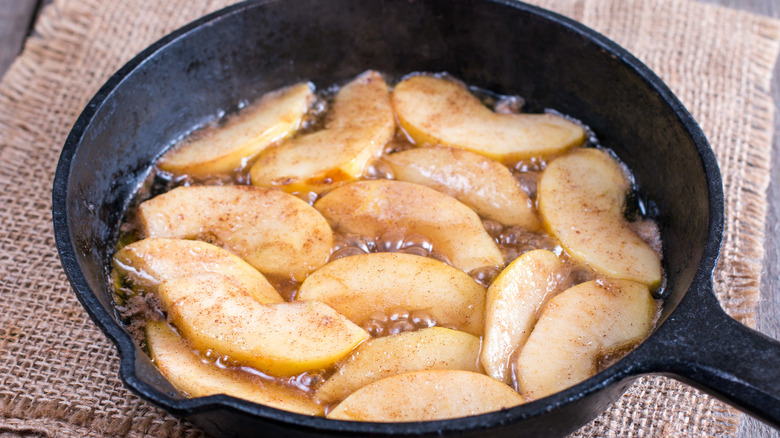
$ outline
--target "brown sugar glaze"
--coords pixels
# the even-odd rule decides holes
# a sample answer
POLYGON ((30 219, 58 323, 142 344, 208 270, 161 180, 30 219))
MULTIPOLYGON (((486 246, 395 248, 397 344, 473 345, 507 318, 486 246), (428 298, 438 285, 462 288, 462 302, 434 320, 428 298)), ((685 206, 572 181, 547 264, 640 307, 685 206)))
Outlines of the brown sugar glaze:
MULTIPOLYGON (((544 231, 532 232, 517 226, 504 226, 496 221, 482 218, 484 227, 500 249, 506 263, 499 269, 492 267, 479 268, 467 273, 486 289, 496 276, 512 261, 526 252, 536 249, 545 249, 555 252, 563 261, 564 268, 556 274, 559 292, 578 284, 603 277, 593 269, 572 259, 561 246, 555 237, 544 231)), ((135 196, 121 226, 117 249, 143 238, 139 231, 137 209, 141 202, 180 186, 203 185, 250 185, 249 170, 253 163, 250 159, 242 167, 227 175, 214 175, 203 177, 170 174, 155 167, 135 196)), ((450 264, 446 256, 440 253, 426 237, 418 235, 405 235, 399 230, 391 229, 375 239, 364 236, 346 234, 334 229, 334 242, 328 262, 351 255, 381 252, 402 252, 428 257, 450 264)), ((128 329, 140 345, 145 344, 143 329, 147 321, 164 319, 165 315, 154 295, 137 293, 132 285, 114 273, 116 307, 128 329)), ((252 378, 281 384, 294 393, 313 397, 317 389, 335 370, 339 364, 327 369, 309 371, 290 377, 276 377, 240 364, 209 350, 199 352, 203 361, 231 372, 249 374, 252 378)), ((438 322, 429 314, 420 310, 397 308, 387 313, 376 312, 366 317, 359 325, 373 337, 381 337, 436 326, 450 327, 445 323, 438 322)), ((553 155, 503 163, 510 169, 519 186, 536 205, 538 179, 553 155)), ((312 104, 296 136, 322 129, 329 104, 339 88, 333 87, 318 93, 318 100, 312 104)), ((660 255, 660 234, 654 222, 642 217, 641 205, 629 205, 625 216, 632 219, 630 227, 660 255)), ((489 108, 505 114, 523 112, 524 100, 516 96, 501 96, 471 88, 489 108)), ((287 278, 265 276, 285 300, 294 301, 302 282, 287 278)), ((392 169, 381 157, 368 164, 361 179, 394 179, 392 169)), ((416 147, 400 127, 396 127, 394 138, 384 147, 383 156, 416 147)), ((622 348, 618 351, 607 352, 599 361, 599 371, 628 353, 631 348, 622 348)), ((312 205, 327 192, 318 195, 312 192, 296 192, 292 194, 312 205)), ((222 118, 195 132, 194 136, 210 135, 208 131, 218 129, 224 123, 222 118)), ((589 136, 584 147, 599 147, 598 140, 588 129, 589 136)), ((217 244, 211 236, 205 234, 196 239, 217 244)), ((189 136, 174 148, 188 143, 189 136)), ((241 117, 241 111, 226 117, 241 117)), ((338 403, 326 405, 326 412, 338 403)))

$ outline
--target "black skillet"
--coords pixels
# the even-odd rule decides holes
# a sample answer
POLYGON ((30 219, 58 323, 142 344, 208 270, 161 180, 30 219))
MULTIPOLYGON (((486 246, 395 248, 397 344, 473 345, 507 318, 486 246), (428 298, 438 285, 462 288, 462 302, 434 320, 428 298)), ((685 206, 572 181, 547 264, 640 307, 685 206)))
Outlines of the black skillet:
POLYGON ((458 435, 471 436, 555 436, 572 432, 607 408, 640 374, 667 374, 701 388, 774 426, 780 428, 780 344, 737 323, 722 312, 712 291, 712 275, 723 231, 723 191, 715 157, 698 125, 664 84, 629 53, 580 24, 538 8, 510 1, 428 0, 273 0, 238 4, 198 20, 153 44, 113 75, 86 107, 66 141, 57 169, 53 192, 53 214, 56 239, 63 265, 80 300, 98 326, 115 342, 121 355, 120 376, 135 393, 215 435, 322 436, 458 435), (397 77, 412 71, 446 71, 472 85, 502 93, 524 95, 531 108, 553 108, 582 120, 632 169, 642 196, 661 228, 667 281, 662 316, 656 331, 638 348, 610 368, 576 386, 546 398, 505 411, 447 421, 387 424, 340 422, 288 413, 225 396, 185 399, 165 381, 120 325, 110 298, 108 267, 124 209, 162 151, 191 129, 270 90, 305 79, 322 86, 342 82, 371 67, 397 77))

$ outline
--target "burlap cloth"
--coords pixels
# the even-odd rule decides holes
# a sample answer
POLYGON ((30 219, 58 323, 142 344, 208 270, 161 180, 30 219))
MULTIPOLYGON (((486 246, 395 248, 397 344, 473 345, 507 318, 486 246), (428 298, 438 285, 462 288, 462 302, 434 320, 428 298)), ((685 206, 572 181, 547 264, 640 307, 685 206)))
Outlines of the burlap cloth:
MULTIPOLYGON (((60 267, 51 230, 50 193, 53 175, 60 148, 79 113, 107 77, 143 48, 165 34, 198 17, 228 4, 227 0, 110 1, 100 0, 61 0, 45 8, 23 52, 0 83, 0 340, 0 434, 70 437, 97 436, 197 436, 202 433, 131 394, 117 378, 118 358, 113 346, 92 323, 76 299, 60 267)), ((780 21, 682 0, 533 0, 538 5, 551 8, 599 30, 638 56, 664 79, 701 124, 715 150, 723 173, 727 217, 721 262, 716 275, 716 291, 728 313, 753 326, 762 261, 773 110, 768 88, 780 41, 780 21)), ((736 434, 741 414, 706 395, 670 379, 651 377, 641 379, 608 411, 577 432, 577 436, 665 437, 670 436, 728 436, 736 434)))

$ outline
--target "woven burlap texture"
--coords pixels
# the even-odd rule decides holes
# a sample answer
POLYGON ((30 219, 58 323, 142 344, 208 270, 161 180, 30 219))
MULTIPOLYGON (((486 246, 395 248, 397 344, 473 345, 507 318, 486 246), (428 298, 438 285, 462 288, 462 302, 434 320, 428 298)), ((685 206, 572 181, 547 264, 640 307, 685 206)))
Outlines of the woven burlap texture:
MULTIPOLYGON (((56 161, 65 138, 85 104, 111 74, 140 50, 173 29, 231 2, 214 0, 121 1, 117 0, 59 0, 46 7, 24 49, 0 85, 0 286, 0 435, 42 435, 62 437, 107 436, 198 436, 202 433, 131 394, 118 379, 118 358, 113 346, 91 322, 73 294, 59 264, 51 229, 50 192, 56 161)), ((716 274, 716 291, 728 313, 753 326, 761 265, 773 115, 768 89, 780 39, 780 23, 766 18, 682 0, 533 0, 535 4, 556 10, 604 33, 638 56, 665 80, 702 125, 715 150, 724 178, 727 219, 721 261, 716 274)), ((611 409, 577 432, 576 436, 602 437, 731 436, 737 431, 740 415, 710 397, 668 378, 652 377, 640 379, 611 409)))

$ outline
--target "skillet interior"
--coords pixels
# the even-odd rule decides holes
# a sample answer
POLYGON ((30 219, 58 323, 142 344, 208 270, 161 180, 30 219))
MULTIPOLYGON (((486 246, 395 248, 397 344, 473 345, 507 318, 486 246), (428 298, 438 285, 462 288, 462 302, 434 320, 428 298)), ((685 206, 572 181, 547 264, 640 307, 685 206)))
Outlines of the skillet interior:
POLYGON ((447 71, 467 83, 502 93, 522 95, 536 108, 554 108, 581 120, 592 128, 603 145, 614 150, 632 170, 644 198, 661 225, 667 285, 662 321, 671 314, 697 276, 706 278, 713 267, 720 239, 722 196, 714 157, 698 127, 664 85, 632 56, 600 36, 568 20, 525 5, 495 1, 440 0, 412 1, 308 0, 292 3, 279 0, 238 5, 203 19, 158 42, 127 64, 103 87, 80 117, 67 141, 58 168, 54 192, 55 229, 63 263, 82 303, 101 327, 117 344, 122 355, 121 376, 133 390, 216 434, 254 430, 259 426, 302 435, 328 430, 333 434, 434 434, 438 431, 469 431, 481 436, 490 427, 494 435, 516 434, 515 426, 531 435, 548 436, 570 432, 599 413, 622 392, 632 376, 631 355, 599 376, 557 395, 505 412, 464 419, 420 424, 358 425, 302 417, 219 396, 201 400, 182 400, 120 328, 109 297, 108 267, 124 209, 156 157, 178 138, 225 110, 229 112, 269 90, 304 79, 322 85, 342 82, 371 67, 397 77, 413 71, 447 71))

